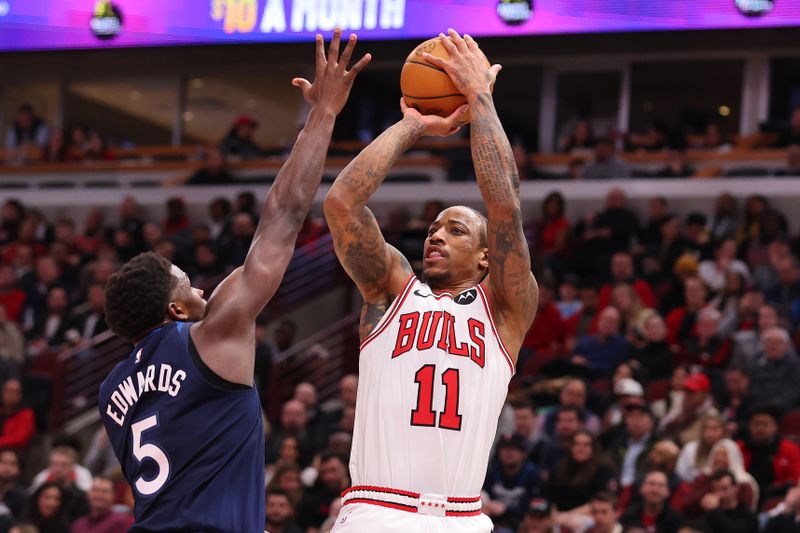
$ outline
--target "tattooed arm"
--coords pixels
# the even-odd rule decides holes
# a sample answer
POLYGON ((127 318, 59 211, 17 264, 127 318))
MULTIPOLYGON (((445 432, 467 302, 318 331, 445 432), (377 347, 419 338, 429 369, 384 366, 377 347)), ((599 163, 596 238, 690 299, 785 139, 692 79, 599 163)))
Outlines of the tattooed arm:
POLYGON ((362 294, 364 301, 361 317, 360 336, 363 341, 369 335, 413 272, 408 262, 397 249, 386 243, 374 215, 366 205, 369 199, 382 183, 390 169, 402 153, 424 135, 450 135, 459 129, 455 125, 465 112, 465 105, 446 119, 438 117, 423 116, 401 103, 405 117, 384 132, 360 153, 339 175, 325 198, 324 205, 325 216, 334 239, 335 250, 341 263, 362 294))
POLYGON ((504 340, 515 356, 533 320, 538 304, 538 287, 532 273, 529 250, 523 232, 519 195, 519 178, 511 146, 498 118, 491 94, 491 87, 501 67, 497 65, 487 68, 488 62, 475 41, 469 36, 461 37, 451 29, 449 37, 441 35, 440 39, 451 55, 451 60, 442 60, 426 55, 427 59, 444 68, 467 99, 471 112, 471 146, 477 181, 488 212, 489 286, 492 297, 492 311, 504 340))

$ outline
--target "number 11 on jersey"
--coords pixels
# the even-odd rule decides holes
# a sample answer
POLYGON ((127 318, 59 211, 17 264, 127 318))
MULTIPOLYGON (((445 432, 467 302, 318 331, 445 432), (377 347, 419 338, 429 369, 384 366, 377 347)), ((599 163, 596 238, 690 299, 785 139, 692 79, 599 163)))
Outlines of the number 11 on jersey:
MULTIPOLYGON (((436 426, 437 413, 433 411, 433 393, 436 365, 430 364, 421 367, 415 374, 415 382, 418 386, 418 399, 416 408, 411 413, 411 425, 415 426, 432 427, 436 426)), ((439 415, 438 428, 460 431, 461 427, 462 417, 458 412, 459 400, 459 369, 449 368, 442 375, 441 381, 445 389, 445 401, 444 410, 439 415)))

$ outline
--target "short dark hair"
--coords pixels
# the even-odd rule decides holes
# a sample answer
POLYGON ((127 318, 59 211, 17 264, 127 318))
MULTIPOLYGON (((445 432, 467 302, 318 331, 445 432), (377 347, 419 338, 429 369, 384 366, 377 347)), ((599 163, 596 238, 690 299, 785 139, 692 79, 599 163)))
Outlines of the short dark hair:
POLYGON ((581 419, 582 421, 581 410, 574 406, 558 406, 556 413, 556 421, 558 418, 558 416, 564 413, 574 413, 580 422, 581 419))
POLYGON ((106 288, 106 299, 105 310, 106 320, 112 331, 130 341, 137 340, 164 321, 172 293, 178 281, 171 271, 172 264, 169 260, 152 252, 146 252, 135 257, 127 263, 115 274, 109 278, 106 288))
POLYGON ((615 510, 617 509, 618 501, 617 497, 612 493, 608 491, 600 491, 591 498, 591 502, 598 502, 607 503, 611 505, 615 510))
POLYGON ((751 421, 755 416, 762 415, 766 415, 773 419, 778 424, 780 423, 782 416, 782 412, 779 406, 768 404, 756 404, 748 413, 748 421, 751 421))
POLYGON ((726 477, 730 479, 733 485, 736 485, 737 483, 736 479, 732 473, 732 472, 726 469, 721 469, 714 471, 711 477, 711 482, 716 482, 726 478, 726 477))
POLYGON ((521 400, 510 403, 514 410, 523 409, 530 409, 535 415, 536 409, 534 405, 531 401, 527 400, 521 400))
POLYGON ((291 497, 288 492, 282 489, 278 488, 273 488, 267 492, 267 498, 274 496, 281 496, 286 498, 289 503, 293 506, 291 497))
POLYGON ((330 452, 323 452, 320 457, 320 464, 325 463, 333 459, 340 461, 346 468, 349 461, 344 457, 338 453, 330 452))

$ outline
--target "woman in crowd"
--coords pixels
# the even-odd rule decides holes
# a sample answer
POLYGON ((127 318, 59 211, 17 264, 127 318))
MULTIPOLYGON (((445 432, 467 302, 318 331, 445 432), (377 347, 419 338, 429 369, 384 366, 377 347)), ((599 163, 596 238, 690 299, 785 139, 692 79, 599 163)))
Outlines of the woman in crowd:
POLYGON ((701 434, 700 439, 689 442, 682 449, 676 467, 676 472, 684 481, 692 483, 709 460, 712 448, 721 440, 727 436, 724 417, 715 412, 703 416, 701 423, 701 434))
POLYGON ((65 495, 61 487, 56 483, 49 482, 42 485, 39 489, 34 492, 29 501, 29 507, 27 513, 27 520, 33 525, 37 527, 40 532, 45 533, 69 533, 65 495))

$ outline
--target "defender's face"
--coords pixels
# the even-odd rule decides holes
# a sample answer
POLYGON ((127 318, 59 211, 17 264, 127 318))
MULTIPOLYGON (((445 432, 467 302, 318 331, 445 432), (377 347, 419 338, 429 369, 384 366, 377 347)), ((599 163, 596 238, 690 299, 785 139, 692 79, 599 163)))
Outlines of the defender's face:
POLYGON ((481 247, 482 220, 471 210, 461 207, 453 207, 442 211, 431 225, 424 245, 423 276, 426 281, 449 282, 457 282, 474 277, 489 267, 485 248, 481 247))
POLYGON ((173 275, 178 279, 178 283, 173 293, 173 299, 176 304, 180 305, 186 316, 185 321, 192 322, 201 320, 205 317, 206 302, 203 298, 204 291, 203 290, 192 287, 188 277, 181 269, 174 265, 172 267, 173 275))

